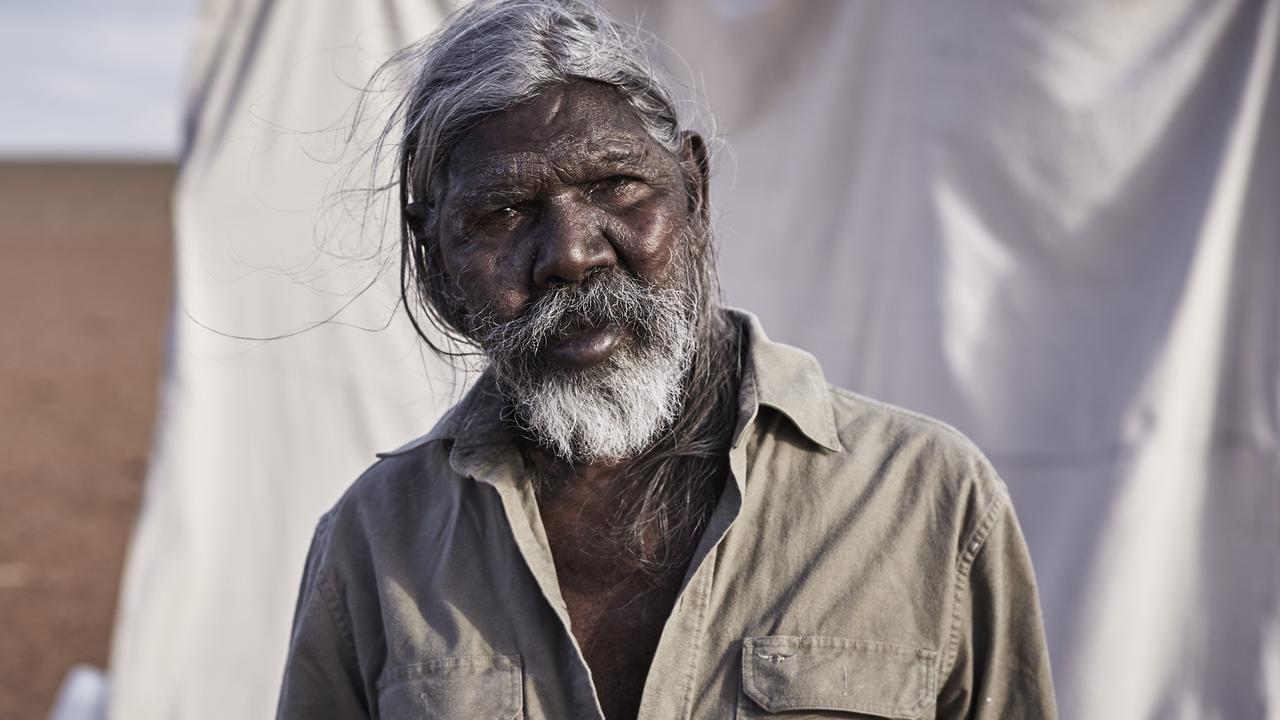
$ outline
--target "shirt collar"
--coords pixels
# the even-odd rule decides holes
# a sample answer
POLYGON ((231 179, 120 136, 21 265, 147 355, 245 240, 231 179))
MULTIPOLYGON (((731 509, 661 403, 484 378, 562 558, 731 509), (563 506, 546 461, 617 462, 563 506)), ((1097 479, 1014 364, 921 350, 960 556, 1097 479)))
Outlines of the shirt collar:
POLYGON ((829 450, 838 452, 843 450, 836 427, 830 391, 817 359, 806 351, 769 340, 756 316, 746 311, 731 309, 729 314, 743 326, 747 345, 747 364, 743 379, 742 404, 744 419, 755 413, 755 405, 772 408, 787 418, 798 430, 815 443, 829 450))
MULTIPOLYGON (((818 361, 810 353, 769 339, 755 315, 742 310, 728 309, 730 317, 741 326, 746 344, 746 361, 742 380, 739 427, 744 428, 755 416, 759 406, 769 407, 783 415, 803 434, 816 444, 828 450, 838 452, 843 450, 836 427, 830 391, 818 361)), ((486 371, 456 405, 448 411, 428 434, 395 451, 381 455, 395 455, 435 440, 446 440, 459 447, 466 447, 509 443, 512 437, 503 420, 504 404, 491 373, 486 371)))

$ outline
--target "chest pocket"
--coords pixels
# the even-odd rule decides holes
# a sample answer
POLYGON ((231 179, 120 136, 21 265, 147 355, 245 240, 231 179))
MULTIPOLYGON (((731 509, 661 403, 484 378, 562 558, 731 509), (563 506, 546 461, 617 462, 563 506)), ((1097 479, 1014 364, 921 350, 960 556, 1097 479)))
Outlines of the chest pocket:
POLYGON ((442 719, 508 720, 522 716, 523 703, 521 662, 519 655, 470 655, 445 658, 431 662, 398 667, 388 672, 380 682, 378 702, 379 717, 383 720, 442 719))
POLYGON ((936 695, 936 651, 887 643, 818 636, 770 636, 744 638, 742 654, 742 687, 744 696, 739 703, 738 718, 764 718, 776 713, 787 713, 787 717, 882 718, 897 720, 916 720, 934 702, 936 695))

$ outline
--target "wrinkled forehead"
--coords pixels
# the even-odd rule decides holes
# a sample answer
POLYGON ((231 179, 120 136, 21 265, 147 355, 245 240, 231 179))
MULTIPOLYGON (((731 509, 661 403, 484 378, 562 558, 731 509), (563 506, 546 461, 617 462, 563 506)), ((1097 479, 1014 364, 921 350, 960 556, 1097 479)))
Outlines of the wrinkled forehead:
POLYGON ((548 172, 572 175, 590 171, 593 166, 643 166, 651 169, 659 165, 676 166, 675 160, 649 133, 631 106, 619 92, 610 86, 588 81, 550 87, 528 102, 489 117, 466 133, 451 153, 441 190, 450 194, 470 191, 478 186, 509 182, 516 182, 548 172))

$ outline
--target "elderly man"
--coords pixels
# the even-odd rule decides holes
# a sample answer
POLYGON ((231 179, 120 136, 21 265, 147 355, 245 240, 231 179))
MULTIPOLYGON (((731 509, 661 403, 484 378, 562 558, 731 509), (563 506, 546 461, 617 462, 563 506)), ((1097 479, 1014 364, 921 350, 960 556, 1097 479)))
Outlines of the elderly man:
POLYGON ((510 0, 474 3, 407 56, 417 81, 404 104, 400 161, 405 299, 447 336, 480 347, 489 363, 475 386, 425 437, 382 457, 320 522, 306 568, 278 714, 287 718, 668 718, 699 717, 1051 718, 1056 714, 1031 566, 1004 487, 978 450, 940 423, 828 386, 812 356, 769 340, 753 317, 720 306, 709 226, 707 148, 681 123, 670 90, 654 77, 636 31, 575 0, 510 0))

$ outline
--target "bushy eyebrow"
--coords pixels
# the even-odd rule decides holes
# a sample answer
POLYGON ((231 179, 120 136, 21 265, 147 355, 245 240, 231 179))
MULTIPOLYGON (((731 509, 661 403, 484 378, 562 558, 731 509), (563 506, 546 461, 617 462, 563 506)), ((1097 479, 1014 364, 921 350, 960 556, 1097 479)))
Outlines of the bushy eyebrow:
POLYGON ((584 159, 589 161, 604 162, 624 162, 643 159, 647 154, 644 149, 628 143, 610 143, 599 147, 583 149, 584 159))
POLYGON ((493 185, 480 187, 459 193, 454 196, 453 202, 459 208, 466 210, 484 207, 497 207, 521 202, 528 197, 528 192, 503 185, 493 185))

